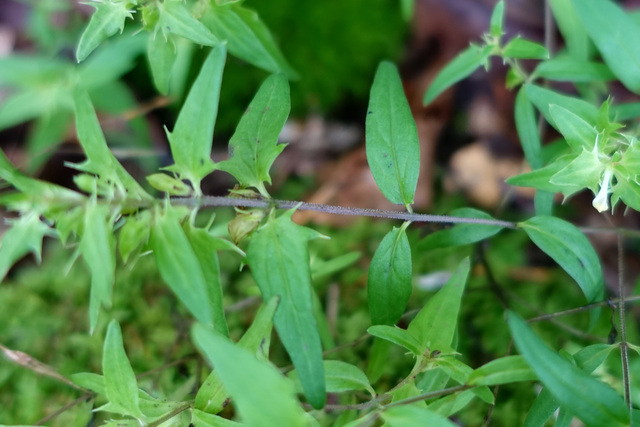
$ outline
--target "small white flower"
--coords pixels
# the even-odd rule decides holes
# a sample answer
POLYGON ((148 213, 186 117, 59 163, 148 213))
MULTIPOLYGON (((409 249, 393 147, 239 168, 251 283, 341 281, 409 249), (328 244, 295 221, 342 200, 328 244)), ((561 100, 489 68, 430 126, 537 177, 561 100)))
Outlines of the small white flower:
POLYGON ((596 208, 600 213, 609 209, 608 196, 609 192, 609 188, 613 172, 611 168, 606 168, 604 174, 600 188, 599 192, 594 199, 592 203, 593 207, 596 208))

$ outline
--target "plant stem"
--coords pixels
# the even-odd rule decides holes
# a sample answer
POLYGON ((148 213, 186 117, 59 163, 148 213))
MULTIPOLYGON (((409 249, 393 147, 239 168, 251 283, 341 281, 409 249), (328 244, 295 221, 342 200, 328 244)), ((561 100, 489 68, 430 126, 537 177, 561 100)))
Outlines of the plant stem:
POLYGON ((181 406, 174 409, 174 410, 158 419, 152 422, 147 424, 147 427, 156 427, 162 424, 168 420, 176 416, 182 412, 188 409, 192 406, 192 402, 188 402, 181 406))
POLYGON ((626 330, 625 307, 624 271, 624 256, 623 237, 619 234, 617 238, 618 260, 618 284, 619 300, 618 305, 620 324, 620 345, 623 381, 624 387, 624 396, 631 415, 632 413, 632 404, 630 386, 630 376, 628 354, 628 350, 626 330))
POLYGON ((171 202, 177 205, 183 205, 195 207, 205 207, 228 206, 259 208, 266 208, 272 206, 281 209, 309 210, 333 214, 403 220, 404 221, 455 224, 463 223, 468 224, 500 226, 505 228, 516 229, 518 225, 513 222, 489 219, 457 217, 441 215, 418 214, 399 211, 371 209, 343 207, 339 206, 273 199, 269 200, 261 199, 249 199, 232 197, 212 196, 205 196, 201 198, 172 198, 171 202))

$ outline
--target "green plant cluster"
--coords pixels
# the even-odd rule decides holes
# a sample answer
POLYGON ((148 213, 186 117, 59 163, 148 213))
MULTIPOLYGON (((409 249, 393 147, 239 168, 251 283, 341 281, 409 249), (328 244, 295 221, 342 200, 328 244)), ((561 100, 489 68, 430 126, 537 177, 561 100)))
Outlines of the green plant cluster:
MULTIPOLYGON (((287 145, 277 141, 291 110, 289 80, 297 75, 284 58, 265 24, 240 1, 105 0, 91 2, 95 9, 75 52, 80 65, 52 63, 53 80, 42 80, 41 60, 10 57, 0 63, 2 83, 18 88, 0 112, 7 124, 47 115, 48 107, 75 119, 76 134, 87 160, 68 165, 77 170, 75 190, 33 178, 20 171, 0 152, 0 178, 16 190, 2 195, 1 203, 15 214, 0 246, 0 277, 29 252, 41 259, 43 237, 52 237, 84 261, 90 282, 86 300, 89 336, 64 327, 65 319, 32 327, 79 336, 58 348, 79 352, 65 373, 84 366, 67 377, 16 349, 0 347, 7 358, 82 394, 74 406, 77 425, 216 426, 333 425, 454 426, 453 417, 475 426, 495 408, 501 423, 568 426, 575 417, 590 426, 629 425, 640 417, 636 406, 640 385, 632 373, 638 362, 629 355, 638 331, 626 325, 623 277, 618 301, 620 341, 602 339, 602 330, 613 325, 600 312, 608 304, 600 259, 582 230, 554 214, 554 192, 569 196, 585 188, 594 192, 593 207, 602 212, 621 202, 638 210, 637 142, 632 132, 622 132, 622 121, 638 116, 638 105, 616 105, 606 98, 600 107, 541 86, 538 79, 570 81, 586 96, 601 93, 604 82, 619 81, 631 91, 640 91, 640 69, 635 71, 628 41, 640 38, 640 27, 613 2, 597 0, 559 0, 550 2, 568 49, 552 58, 544 46, 518 37, 503 42, 504 2, 497 3, 482 45, 472 45, 440 72, 425 95, 425 104, 497 55, 511 68, 506 85, 518 89, 515 118, 525 155, 533 171, 510 179, 510 184, 537 187, 535 216, 514 223, 465 206, 443 216, 414 213, 412 207, 420 171, 418 135, 396 66, 387 60, 379 64, 373 80, 366 116, 366 156, 377 186, 390 202, 405 207, 405 212, 370 211, 281 201, 269 194, 271 165, 287 145), (164 197, 157 197, 124 169, 109 147, 94 109, 94 90, 116 82, 123 63, 101 53, 111 49, 102 42, 122 30, 135 11, 148 35, 119 39, 145 49, 157 91, 167 94, 183 43, 207 46, 206 57, 171 130, 165 130, 174 163, 147 176, 147 183, 164 197), (534 330, 524 318, 535 281, 507 279, 511 268, 526 267, 522 247, 529 239, 565 272, 548 281, 549 311, 560 311, 562 296, 587 302, 588 320, 575 327, 558 323, 578 338, 557 352, 557 331, 534 330), (230 141, 228 159, 214 163, 211 152, 224 70, 228 53, 270 72, 246 109, 230 141), (404 219, 402 224, 376 236, 366 284, 352 268, 362 247, 344 249, 346 239, 336 235, 334 247, 323 232, 293 222, 295 209, 316 209, 334 213, 404 219), (149 382, 135 373, 143 363, 145 347, 171 347, 172 340, 185 348, 171 351, 172 359, 206 361, 210 367, 149 382), (348 346, 337 347, 319 293, 328 278, 343 274, 343 292, 368 305, 368 317, 360 305, 333 325, 348 346), (231 175, 239 182, 228 197, 208 197, 201 192, 201 180, 218 170, 231 175), (263 300, 250 322, 229 314, 230 297, 244 293, 263 300), (549 156, 538 138, 536 109, 564 137, 549 156), (30 89, 53 81, 54 96, 33 114, 28 107, 30 89), (419 299, 413 282, 416 272, 436 283, 437 291, 419 299), (423 221, 456 224, 423 237, 410 225, 423 221), (169 307, 145 277, 163 280, 178 307, 169 307), (235 218, 218 218, 204 207, 236 206, 235 218), (476 297, 488 285, 501 304, 476 297), (523 59, 541 60, 531 74, 520 64, 523 59), (611 368, 610 354, 620 352, 621 373, 611 368), (90 68, 96 57, 114 68, 90 68), (500 388, 517 395, 503 404, 500 388), (505 279, 519 288, 513 292, 499 285, 505 279), (226 285, 231 275, 241 291, 226 285), (120 325, 128 321, 135 325, 124 332, 120 325), (434 272, 438 265, 447 265, 447 272, 434 272), (474 358, 477 349, 489 357, 474 358), (478 316, 477 323, 460 319, 478 316), (101 364, 95 361, 101 346, 101 364)), ((33 393, 38 387, 32 377, 21 376, 18 392, 33 393)), ((64 297, 58 277, 49 291, 55 299, 64 297)), ((24 306, 35 312, 44 301, 29 301, 24 306)), ((360 239, 372 239, 367 224, 360 239)), ((29 334, 29 323, 14 325, 29 334)), ((15 398, 29 409, 28 397, 15 398)), ((31 285, 44 293, 42 282, 31 285)), ((14 416, 28 416, 27 408, 14 416)))

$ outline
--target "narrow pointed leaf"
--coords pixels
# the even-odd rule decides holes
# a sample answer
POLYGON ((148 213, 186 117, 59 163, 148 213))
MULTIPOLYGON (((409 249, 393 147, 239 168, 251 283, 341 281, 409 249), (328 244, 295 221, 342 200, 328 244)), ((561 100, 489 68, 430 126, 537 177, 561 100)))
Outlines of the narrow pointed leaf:
POLYGON ((261 20, 256 12, 237 5, 217 5, 210 1, 209 7, 201 19, 202 23, 221 40, 226 40, 230 54, 272 73, 283 73, 290 79, 296 79, 298 75, 287 62, 274 40, 269 30, 261 20))
POLYGON ((139 407, 139 400, 137 382, 134 372, 130 364, 124 349, 121 331, 119 324, 113 319, 109 324, 104 344, 102 365, 103 371, 106 396, 110 404, 126 415, 130 415, 139 418, 143 417, 139 407))
MULTIPOLYGON (((336 360, 325 360, 323 363, 325 374, 326 389, 328 393, 340 393, 350 391, 367 390, 372 396, 376 396, 375 392, 372 388, 366 375, 357 367, 348 363, 336 360)), ((300 380, 296 369, 287 375, 295 384, 300 389, 300 380)))
POLYGON ((523 87, 529 99, 544 116, 549 123, 556 128, 558 127, 549 111, 549 106, 554 104, 562 107, 572 112, 580 117, 584 120, 593 125, 597 124, 599 112, 597 107, 581 99, 565 95, 552 90, 543 88, 532 84, 525 84, 523 87))
POLYGON ((589 302, 598 301, 603 295, 604 289, 602 272, 599 259, 590 243, 583 233, 573 225, 556 217, 544 216, 536 216, 518 225, 529 235, 535 244, 557 262, 578 284, 589 302))
MULTIPOLYGON (((456 224, 453 227, 437 231, 429 235, 419 243, 418 250, 427 250, 431 249, 465 245, 478 242, 488 238, 500 232, 503 227, 499 226, 480 224, 456 224)), ((494 219, 492 216, 482 211, 472 208, 460 208, 450 212, 450 216, 467 218, 494 219)))
POLYGON ((256 94, 239 123, 236 130, 229 143, 229 159, 219 164, 219 168, 233 175, 241 185, 258 189, 263 196, 268 196, 264 187, 264 182, 271 183, 269 171, 274 161, 286 146, 285 144, 278 144, 278 137, 285 123, 290 111, 290 99, 288 82, 282 74, 275 74, 266 79, 256 94))
POLYGON ((367 160, 376 183, 384 195, 391 203, 400 204, 407 206, 413 203, 420 166, 419 146, 416 126, 395 65, 389 62, 382 62, 378 67, 371 90, 366 121, 366 150, 367 160))
POLYGON ((429 409, 413 405, 401 405, 389 409, 381 413, 381 416, 389 427, 422 427, 426 426, 439 427, 455 427, 456 425, 445 417, 434 412, 429 409))
POLYGON ((490 34, 495 37, 501 37, 503 33, 504 17, 504 1, 499 1, 494 8, 491 18, 490 23, 490 34))
POLYGON ((249 245, 247 256, 251 270, 265 301, 277 295, 281 298, 274 322, 280 338, 300 376, 307 400, 316 408, 324 406, 326 398, 322 357, 322 349, 316 321, 313 312, 307 241, 322 236, 311 229, 299 226, 291 221, 292 209, 276 219, 272 218, 262 227, 254 232, 249 245))
POLYGON ((196 191, 200 192, 199 185, 201 180, 215 169, 211 156, 211 151, 215 122, 217 115, 221 81, 226 57, 226 50, 224 45, 218 45, 210 52, 189 92, 172 132, 167 132, 173 158, 175 164, 168 168, 179 174, 181 178, 189 180, 196 191))
POLYGON ((572 412, 589 426, 614 426, 629 425, 629 411, 622 398, 612 389, 607 385, 590 376, 552 350, 534 334, 524 320, 512 312, 508 312, 507 319, 517 348, 544 385, 562 405, 571 408, 572 412))
POLYGON ((118 244, 120 255, 125 263, 130 259, 128 258, 148 242, 151 223, 151 216, 149 211, 144 210, 133 216, 128 217, 125 223, 120 229, 118 239, 118 244))
POLYGON ((241 427, 244 425, 237 422, 215 415, 196 409, 192 410, 191 425, 194 427, 241 427))
POLYGON ((412 276, 411 251, 404 227, 398 228, 394 227, 382 240, 371 261, 368 278, 368 296, 369 308, 372 324, 377 325, 392 325, 396 323, 404 312, 412 290, 412 276))
POLYGON ((260 361, 249 351, 241 348, 222 336, 205 328, 201 324, 196 324, 192 331, 193 340, 209 361, 216 369, 225 387, 233 398, 234 404, 244 424, 257 427, 288 426, 306 425, 305 416, 294 395, 294 387, 291 381, 282 375, 276 368, 264 361, 260 361))
POLYGON ((83 232, 80 243, 79 250, 91 273, 91 285, 89 310, 90 330, 92 334, 96 326, 101 306, 110 307, 112 298, 112 289, 115 278, 115 239, 110 221, 108 208, 104 205, 99 205, 95 203, 89 203, 85 211, 83 232))
POLYGON ((198 321, 211 326, 214 321, 210 292, 200 263, 184 231, 180 225, 181 213, 173 208, 169 208, 164 211, 155 213, 149 244, 154 253, 158 269, 162 278, 198 321))
POLYGON ((516 96, 514 116, 519 139, 523 148, 525 158, 533 170, 538 169, 543 166, 543 161, 540 137, 538 129, 538 122, 536 118, 533 106, 527 95, 525 90, 521 89, 516 96))
POLYGON ((488 363, 473 371, 467 380, 468 385, 485 385, 489 386, 508 383, 526 381, 533 381, 537 380, 537 376, 531 369, 525 359, 521 356, 508 356, 496 359, 488 363))
POLYGON ((161 94, 167 95, 169 91, 169 84, 171 76, 171 71, 176 60, 177 56, 177 48, 172 37, 169 36, 165 39, 162 34, 154 33, 156 34, 149 35, 147 45, 147 56, 155 86, 161 94))
POLYGON ((614 79, 615 77, 609 68, 605 64, 587 61, 581 61, 568 57, 557 57, 550 60, 540 63, 534 72, 535 75, 545 79, 559 81, 582 82, 609 81, 614 79))
POLYGON ((126 192, 129 197, 141 199, 150 199, 150 197, 117 160, 108 147, 91 101, 87 92, 79 88, 74 91, 74 100, 76 120, 76 130, 79 141, 87 157, 87 161, 75 167, 79 169, 99 176, 102 180, 113 182, 119 191, 126 192))
POLYGON ((589 151, 593 150, 598 134, 594 127, 577 115, 566 109, 560 106, 553 104, 549 106, 549 112, 556 124, 556 126, 574 152, 578 153, 582 153, 583 149, 589 151))
POLYGON ((589 38, 585 29, 577 15, 571 0, 550 0, 549 4, 559 30, 563 37, 569 54, 578 60, 588 60, 595 49, 589 38))
POLYGON ((508 42, 505 46, 503 52, 503 56, 508 58, 525 59, 549 59, 549 53, 545 47, 537 43, 518 37, 516 37, 508 42))
POLYGON ((225 336, 229 336, 229 332, 224 312, 223 297, 223 293, 220 275, 220 267, 216 247, 222 245, 218 242, 223 239, 212 236, 204 228, 197 228, 189 223, 185 228, 187 238, 199 263, 205 282, 212 314, 213 324, 216 331, 225 336))
POLYGON ((640 39, 640 27, 632 17, 613 2, 606 0, 573 0, 572 3, 579 18, 589 36, 597 46, 604 60, 621 82, 630 90, 634 92, 640 92, 640 45, 629 41, 640 39))
POLYGON ((158 25, 166 35, 172 33, 190 40, 197 44, 211 46, 218 45, 219 41, 200 21, 193 17, 185 5, 181 0, 165 0, 167 1, 157 3, 159 15, 158 25))
POLYGON ((420 355, 424 353, 425 349, 413 336, 405 330, 394 326, 382 325, 375 325, 367 329, 368 333, 376 337, 403 347, 411 352, 415 355, 420 355))
POLYGON ((465 258, 456 269, 448 281, 425 305, 409 325, 408 331, 421 345, 431 351, 438 350, 445 352, 450 351, 457 328, 457 321, 463 293, 470 269, 470 258, 465 258))
POLYGON ((424 96, 423 104, 428 105, 440 94, 453 85, 471 75, 476 69, 485 64, 491 53, 492 47, 488 46, 483 47, 474 45, 471 45, 461 53, 441 70, 431 84, 424 96))
POLYGON ((39 219, 38 215, 34 214, 28 214, 12 222, 11 227, 4 233, 0 242, 0 281, 2 281, 13 264, 29 253, 33 253, 38 263, 41 261, 42 240, 45 235, 52 233, 51 229, 39 219))
POLYGON ((123 1, 119 2, 108 1, 97 3, 88 3, 96 9, 82 35, 77 48, 76 55, 78 63, 82 61, 97 47, 106 39, 119 31, 122 33, 126 18, 133 18, 128 2, 123 1))
POLYGON ((48 199, 67 200, 70 204, 79 203, 85 198, 82 194, 58 185, 36 179, 26 176, 13 165, 6 156, 4 151, 0 150, 0 178, 10 184, 18 190, 33 198, 35 202, 48 199))
MULTIPOLYGON (((246 349, 257 356, 261 360, 268 360, 268 354, 270 341, 270 337, 273 325, 273 318, 279 302, 279 297, 275 296, 262 305, 249 328, 238 342, 238 347, 246 349)), ((194 406, 202 411, 213 414, 220 412, 224 407, 230 395, 223 386, 222 382, 215 369, 214 369, 207 378, 199 389, 195 399, 194 406)))

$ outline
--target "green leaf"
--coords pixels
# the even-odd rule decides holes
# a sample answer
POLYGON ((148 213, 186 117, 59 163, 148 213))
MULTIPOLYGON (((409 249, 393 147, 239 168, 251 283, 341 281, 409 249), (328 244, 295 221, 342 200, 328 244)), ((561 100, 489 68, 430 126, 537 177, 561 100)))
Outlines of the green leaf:
POLYGON ((424 348, 428 348, 431 352, 438 350, 446 353, 450 352, 457 326, 457 320, 462 296, 470 269, 470 258, 465 258, 459 265, 445 285, 430 299, 411 322, 407 330, 424 348))
POLYGON ((592 377, 569 362, 552 350, 533 333, 524 320, 510 310, 507 314, 508 323, 517 348, 540 380, 563 406, 570 408, 572 412, 589 426, 603 426, 630 425, 629 412, 622 398, 610 387, 592 377))
POLYGON ((456 83, 471 75, 476 69, 485 64, 490 55, 492 50, 492 46, 481 46, 471 45, 440 71, 431 84, 424 96, 423 103, 425 106, 432 102, 437 96, 456 83))
POLYGON ((629 102, 627 103, 617 104, 611 106, 610 114, 611 118, 620 121, 624 121, 631 120, 639 116, 640 116, 640 102, 629 102))
POLYGON ((489 386, 494 385, 525 381, 534 381, 538 378, 531 369, 525 359, 521 356, 509 356, 496 359, 488 363, 473 371, 467 380, 468 385, 485 385, 489 386))
POLYGON ((5 231, 0 242, 0 282, 4 279, 12 265, 29 253, 33 253, 38 263, 41 261, 42 240, 45 235, 52 234, 52 230, 45 224, 41 222, 38 215, 34 213, 29 213, 16 220, 11 222, 11 227, 5 231))
POLYGON ((375 325, 368 328, 367 332, 372 335, 379 338, 403 347, 411 352, 415 355, 422 355, 426 349, 410 334, 407 331, 396 326, 380 325, 375 325))
POLYGON ((89 96, 86 91, 77 88, 74 92, 76 123, 76 130, 79 141, 87 157, 86 161, 78 165, 74 165, 77 169, 97 175, 105 182, 112 182, 117 191, 128 197, 147 201, 151 198, 129 174, 117 160, 108 147, 89 96))
POLYGON ((572 112, 593 126, 597 123, 599 114, 598 109, 593 105, 581 99, 564 95, 554 91, 531 84, 525 84, 523 87, 529 99, 544 116, 549 123, 556 128, 558 128, 549 111, 549 106, 554 104, 562 107, 572 112))
POLYGON ((169 85, 172 69, 177 57, 177 48, 172 36, 167 36, 166 38, 156 33, 148 37, 147 52, 147 56, 155 86, 161 94, 167 95, 169 91, 169 85))
POLYGON ((209 46, 217 45, 219 41, 201 22, 192 16, 182 0, 166 0, 163 2, 156 2, 159 14, 157 25, 162 31, 165 37, 170 33, 183 37, 192 41, 197 44, 209 46))
POLYGON ((559 404, 553 395, 549 392, 548 388, 543 388, 537 397, 527 415, 524 422, 524 427, 544 427, 548 419, 557 411, 559 404))
POLYGON ((376 183, 384 195, 391 203, 404 205, 408 207, 412 204, 416 188, 420 164, 419 144, 416 126, 407 100, 405 96, 400 78, 397 69, 394 64, 385 61, 380 64, 376 73, 371 90, 366 121, 366 150, 367 160, 376 183))
POLYGON ((435 427, 455 427, 455 424, 443 416, 437 414, 426 408, 413 405, 401 405, 390 408, 380 414, 389 427, 422 427, 426 426, 435 427))
POLYGON ((245 61, 272 73, 284 73, 289 79, 295 79, 299 76, 289 65, 276 44, 269 30, 254 11, 244 8, 237 4, 227 5, 217 5, 210 1, 208 7, 201 20, 206 27, 221 40, 226 40, 228 48, 230 53, 245 61))
POLYGON ((83 388, 94 392, 102 395, 106 395, 104 377, 100 375, 92 373, 78 373, 70 375, 71 380, 77 385, 83 388))
POLYGON ((257 360, 254 354, 235 345, 226 338, 206 328, 199 324, 195 324, 192 330, 193 339, 197 346, 217 371, 225 387, 233 398, 235 406, 245 425, 261 427, 306 425, 305 415, 294 395, 294 387, 291 381, 281 375, 279 371, 271 365, 264 361, 257 360))
MULTIPOLYGON (((95 90, 101 89, 110 83, 117 82, 120 77, 129 71, 134 68, 136 58, 143 53, 146 45, 147 38, 145 33, 137 33, 134 35, 126 34, 112 38, 106 42, 84 62, 77 67, 78 84, 93 95, 95 90)), ((109 93, 110 97, 116 94, 109 93)), ((97 102, 97 98, 92 98, 97 102)))
POLYGON ((607 0, 573 0, 573 6, 586 31, 598 48, 604 60, 621 82, 630 90, 636 93, 640 91, 640 45, 629 41, 640 39, 640 27, 622 8, 607 0))
POLYGON ((277 295, 281 298, 274 320, 275 325, 281 340, 300 376, 307 399, 316 409, 324 406, 326 398, 322 358, 322 349, 316 321, 313 312, 307 241, 323 236, 313 230, 294 224, 290 218, 295 210, 291 210, 277 218, 270 218, 265 225, 255 231, 251 239, 247 253, 248 263, 265 301, 277 295))
POLYGON ((531 172, 508 178, 506 181, 509 185, 529 187, 537 188, 537 189, 554 193, 558 192, 562 192, 566 197, 583 189, 582 181, 580 184, 572 184, 571 182, 561 183, 551 183, 552 177, 563 170, 573 161, 578 157, 575 155, 566 155, 561 157, 544 167, 531 172))
POLYGON ((58 185, 28 177, 23 174, 11 163, 2 150, 0 150, 0 178, 13 186, 21 192, 33 199, 33 203, 39 207, 36 209, 47 210, 49 206, 47 201, 54 200, 67 201, 70 206, 83 202, 85 197, 79 193, 58 185))
POLYGON ((151 223, 151 215, 149 211, 145 210, 127 218, 125 224, 120 228, 118 240, 119 251, 123 261, 126 263, 131 255, 135 253, 138 249, 146 244, 149 238, 151 223))
POLYGON ((201 270, 203 274, 208 292, 208 298, 212 312, 213 322, 214 327, 217 332, 225 336, 229 336, 229 331, 224 313, 223 298, 223 293, 220 275, 220 267, 217 253, 217 249, 228 249, 231 243, 222 239, 213 236, 204 229, 195 227, 189 221, 184 228, 186 236, 200 265, 201 270))
MULTIPOLYGON (((437 359, 437 366, 440 368, 454 380, 460 384, 466 384, 473 373, 473 369, 469 366, 453 356, 445 356, 437 359)), ((481 387, 476 387, 470 390, 472 394, 476 395, 486 403, 493 404, 495 399, 493 394, 487 386, 479 386, 481 387)))
POLYGON ((257 313, 252 324, 242 337, 238 342, 238 346, 251 351, 264 360, 268 360, 270 338, 273 325, 273 319, 280 300, 280 296, 273 296, 263 304, 257 313))
POLYGON ((573 191, 577 188, 588 188, 597 193, 601 180, 601 176, 607 165, 600 160, 597 148, 593 148, 590 152, 583 148, 580 154, 560 170, 551 176, 549 183, 556 186, 566 197, 570 195, 569 191, 573 191))
POLYGON ((595 344, 583 348, 573 355, 574 358, 578 366, 586 372, 590 373, 594 371, 605 362, 605 361, 613 349, 619 348, 617 344, 610 345, 608 344, 595 344))
POLYGON ((611 71, 606 65, 599 63, 587 61, 582 61, 566 56, 559 56, 540 63, 536 68, 533 75, 545 79, 559 81, 565 81, 579 83, 583 82, 585 83, 597 81, 609 81, 614 79, 615 77, 611 71))
MULTIPOLYGON (((238 347, 248 350, 257 356, 259 359, 267 361, 270 341, 270 337, 273 325, 273 318, 279 302, 279 297, 275 296, 261 306, 256 315, 251 325, 242 337, 238 343, 238 347)), ((195 399, 194 407, 208 413, 214 414, 219 412, 225 407, 229 394, 224 388, 216 370, 213 370, 199 389, 195 399)))
MULTIPOLYGON (((496 234, 502 230, 502 226, 498 226, 479 224, 456 224, 453 227, 437 231, 430 234, 418 244, 418 250, 426 250, 471 244, 484 240, 496 234)), ((450 212, 450 215, 456 217, 486 219, 491 220, 495 218, 484 212, 473 208, 459 208, 450 212)))
POLYGON ((603 297, 604 289, 602 273, 599 259, 589 241, 577 227, 559 218, 547 216, 537 216, 518 224, 524 230, 535 244, 557 262, 578 284, 589 302, 599 301, 603 297))
POLYGON ((516 37, 509 41, 504 47, 502 55, 507 58, 526 59, 549 59, 549 53, 545 47, 537 43, 518 37, 516 37))
POLYGON ((233 427, 235 426, 240 427, 244 425, 234 421, 204 412, 197 409, 193 409, 192 413, 191 424, 195 427, 233 427))
POLYGON ((556 123, 556 127, 564 137, 573 151, 577 153, 581 153, 583 149, 591 151, 594 147, 598 137, 598 133, 593 125, 590 124, 579 116, 560 106, 552 104, 549 107, 549 113, 553 119, 554 123, 556 123))
POLYGON ((215 121, 217 116, 221 81, 226 57, 226 50, 224 45, 217 45, 208 55, 195 81, 179 114, 173 132, 167 132, 172 154, 175 164, 167 168, 179 174, 182 179, 189 180, 197 194, 200 194, 200 181, 216 168, 211 158, 211 151, 215 121))
MULTIPOLYGON (((326 360, 323 362, 325 377, 326 389, 328 393, 340 393, 350 391, 366 390, 374 397, 377 395, 371 386, 367 377, 358 367, 348 363, 336 360, 326 360)), ((296 385, 300 389, 300 380, 296 369, 287 375, 296 385)))
POLYGON ((126 415, 130 415, 139 419, 144 418, 144 416, 140 410, 137 382, 134 372, 130 364, 124 349, 121 331, 119 324, 113 319, 109 324, 104 343, 102 367, 103 371, 106 396, 110 404, 119 412, 126 415))
POLYGON ((500 37, 503 35, 504 15, 504 1, 500 0, 495 6, 493 10, 490 22, 490 35, 494 37, 500 37))
POLYGON ((188 196, 191 192, 191 188, 182 181, 172 177, 164 173, 154 173, 146 177, 149 184, 155 189, 159 191, 165 192, 169 195, 176 196, 188 196))
POLYGON ((525 90, 521 89, 516 96, 514 116, 518 135, 527 161, 533 170, 540 169, 543 165, 543 161, 540 137, 538 129, 538 125, 533 106, 527 95, 525 90))
POLYGON ((269 197, 263 182, 271 183, 269 171, 274 161, 286 146, 285 144, 278 144, 278 137, 285 123, 290 111, 289 84, 282 74, 275 74, 266 79, 249 105, 229 143, 229 159, 220 163, 218 167, 234 176, 241 185, 256 187, 264 197, 269 197))
POLYGON ((184 214, 181 210, 168 206, 163 212, 158 209, 154 212, 154 223, 151 230, 149 245, 153 251, 158 269, 162 278, 198 321, 211 326, 214 321, 210 290, 207 284, 203 270, 198 257, 190 243, 183 229, 180 225, 180 221, 184 214))
POLYGON ((428 405, 428 409, 444 417, 450 417, 461 410, 471 402, 475 396, 472 390, 466 390, 461 392, 452 394, 441 398, 428 405))
POLYGON ((80 39, 76 52, 76 57, 78 62, 82 61, 97 47, 106 39, 119 31, 123 31, 126 18, 133 19, 129 2, 109 0, 105 2, 95 3, 88 3, 96 9, 80 39))
POLYGON ((550 0, 549 3, 553 15, 564 40, 569 54, 578 60, 588 60, 595 49, 591 43, 587 34, 576 13, 571 0, 550 0))
POLYGON ((115 238, 113 234, 109 210, 107 206, 98 204, 94 201, 87 205, 84 215, 84 226, 79 246, 79 250, 91 273, 91 285, 89 311, 90 327, 90 334, 94 331, 97 324, 100 306, 111 307, 112 289, 115 279, 115 238))
POLYGON ((405 223, 401 228, 394 227, 382 240, 371 261, 367 280, 369 308, 372 324, 392 325, 398 321, 403 313, 412 291, 412 276, 411 251, 405 229, 409 223, 405 223))
MULTIPOLYGON (((388 366, 388 360, 391 347, 391 342, 384 339, 375 338, 369 352, 369 357, 367 369, 367 375, 371 382, 374 383, 378 381, 388 366)), ((381 326, 388 326, 386 325, 378 325, 381 326)))

